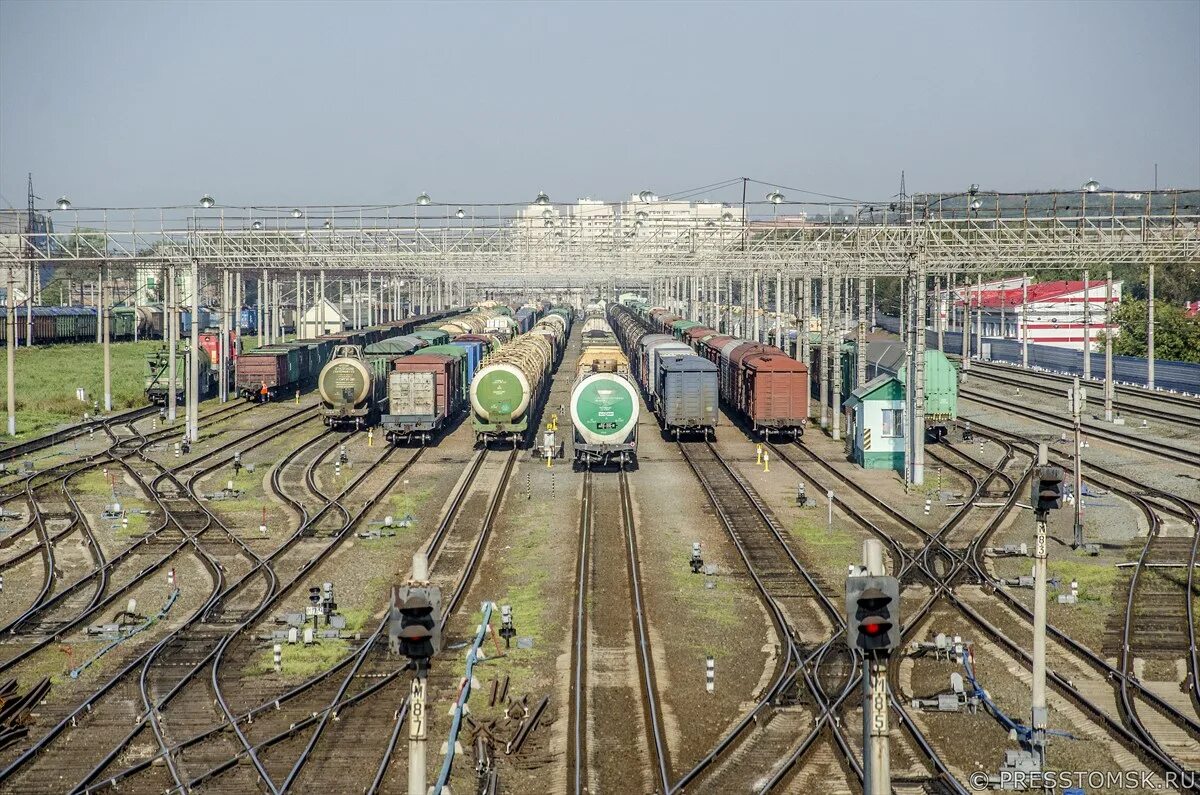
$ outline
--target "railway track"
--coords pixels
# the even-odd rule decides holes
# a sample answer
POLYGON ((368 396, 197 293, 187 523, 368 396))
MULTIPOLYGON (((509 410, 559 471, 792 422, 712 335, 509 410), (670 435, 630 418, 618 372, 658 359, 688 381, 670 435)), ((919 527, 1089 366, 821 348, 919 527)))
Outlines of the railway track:
POLYGON ((671 782, 671 766, 654 671, 631 494, 624 470, 611 477, 588 469, 583 476, 575 607, 568 753, 568 790, 577 793, 627 790, 669 792, 671 782), (600 725, 628 725, 632 731, 609 735, 599 730, 600 725), (628 668, 631 629, 637 671, 628 668), (588 737, 604 739, 589 744, 588 737))
MULTIPOLYGON (((1105 426, 1083 421, 1082 426, 1090 438, 1097 439, 1113 444, 1151 454, 1161 458, 1195 467, 1200 465, 1200 451, 1169 444, 1161 440, 1148 440, 1130 433, 1121 432, 1105 426)), ((1005 411, 1067 431, 1073 431, 1074 427, 1070 419, 1058 417, 1048 412, 964 388, 960 392, 960 397, 970 401, 999 408, 1005 411)))
POLYGON ((836 699, 828 697, 816 679, 811 665, 844 628, 841 612, 829 599, 816 579, 802 566, 789 547, 780 528, 753 490, 742 480, 709 443, 679 442, 681 455, 698 478, 742 558, 774 622, 781 648, 772 680, 760 701, 698 764, 675 783, 671 791, 677 792, 692 786, 714 791, 731 791, 745 787, 745 782, 764 782, 763 792, 779 784, 821 733, 828 730, 854 775, 861 778, 861 768, 842 727, 833 718, 833 708, 852 691, 856 679, 851 678, 836 699), (798 688, 801 681, 812 695, 814 708, 800 706, 798 688))
MULTIPOLYGON (((925 575, 935 582, 935 591, 917 612, 916 617, 906 621, 904 631, 905 638, 915 629, 919 620, 927 615, 938 595, 943 595, 971 621, 1028 668, 1032 664, 1031 657, 1021 643, 987 620, 953 592, 953 584, 966 573, 995 588, 1001 598, 1017 608, 1031 621, 1033 615, 996 584, 984 569, 979 560, 979 550, 998 526, 1003 514, 1011 509, 1025 481, 1024 477, 1011 494, 1006 506, 971 543, 964 554, 942 545, 943 552, 954 564, 943 578, 928 570, 925 575)), ((1161 770, 1178 773, 1182 770, 1170 756, 1165 754, 1138 729, 1139 720, 1130 708, 1123 707, 1120 719, 1116 719, 1094 700, 1087 697, 1064 677, 1050 670, 1047 678, 1063 695, 1083 708, 1085 713, 1110 730, 1113 735, 1161 770), (1122 719, 1135 729, 1122 724, 1122 719)), ((895 521, 902 524, 914 524, 881 500, 869 494, 852 480, 815 455, 811 457, 872 503, 890 513, 895 521)), ((1047 633, 1082 653, 1090 662, 1105 667, 1120 683, 1129 680, 1121 671, 1113 668, 1054 628, 1048 626, 1047 633)), ((1158 709, 1179 714, 1152 692, 1140 690, 1140 695, 1150 700, 1158 709)), ((867 527, 871 523, 858 513, 859 520, 867 527)), ((930 534, 930 542, 937 540, 934 534, 930 534)), ((788 457, 780 452, 779 456, 786 461, 788 457)))
MULTIPOLYGON (((1165 394, 1147 392, 1139 397, 1150 402, 1158 402, 1163 405, 1156 406, 1134 403, 1129 395, 1123 400, 1119 398, 1112 403, 1117 413, 1160 419, 1175 425, 1200 429, 1200 400, 1172 396, 1165 394), (1166 405, 1179 410, 1165 411, 1166 405)), ((970 374, 991 381, 1062 398, 1073 383, 1072 379, 1025 371, 1013 368, 991 367, 980 369, 978 363, 974 363, 970 374), (1052 378, 1055 385, 1045 384, 1044 378, 1052 378)), ((1090 386, 1090 382, 1084 382, 1081 378, 1081 383, 1090 386)))
MULTIPOLYGON (((103 696, 112 692, 109 702, 128 703, 138 700, 138 694, 129 692, 128 680, 139 671, 138 686, 144 689, 147 683, 146 665, 166 644, 185 638, 188 628, 200 621, 206 609, 212 605, 212 599, 221 592, 224 582, 223 568, 219 560, 206 552, 196 537, 202 528, 193 526, 202 521, 206 522, 203 529, 208 529, 212 519, 189 491, 190 486, 181 484, 174 475, 159 465, 151 463, 151 468, 159 473, 152 483, 145 482, 150 475, 144 476, 131 466, 128 470, 159 505, 165 518, 161 527, 133 546, 134 550, 148 543, 162 545, 164 532, 171 536, 165 540, 166 553, 143 569, 144 576, 160 570, 187 546, 191 546, 205 563, 215 584, 210 600, 175 631, 171 633, 158 645, 140 655, 114 677, 103 684, 82 704, 68 711, 61 721, 3 772, 0 776, 10 775, 29 761, 32 755, 44 750, 59 734, 81 722, 89 725, 102 710, 96 710, 103 696), (186 512, 171 508, 166 504, 170 499, 188 495, 201 510, 186 512), (163 488, 160 493, 158 483, 172 480, 171 488, 163 488), (175 537, 181 526, 184 530, 195 531, 184 533, 185 537, 179 540, 175 537)), ((136 715, 134 735, 144 726, 148 716, 157 720, 157 709, 148 709, 136 715)), ((78 769, 89 764, 89 760, 77 754, 70 758, 64 769, 78 769)), ((130 450, 143 455, 143 463, 148 463, 144 457, 147 440, 143 437, 140 444, 130 450)), ((245 445, 245 437, 229 443, 209 455, 214 455, 235 445, 245 445)), ((226 539, 232 548, 237 546, 236 539, 229 534, 226 539)), ((294 424, 302 424, 310 417, 300 416, 294 424)), ((104 735, 93 728, 88 737, 104 735)), ((88 775, 94 775, 104 764, 104 760, 88 775)), ((191 485, 205 470, 191 478, 191 485)), ((241 548, 240 552, 250 555, 249 550, 241 548)), ((262 433, 260 428, 248 436, 262 433)), ((125 734, 122 728, 114 736, 125 734)), ((184 647, 191 645, 184 640, 184 647)), ((221 528, 227 534, 228 528, 221 528)), ((277 425, 274 430, 281 430, 277 425)))

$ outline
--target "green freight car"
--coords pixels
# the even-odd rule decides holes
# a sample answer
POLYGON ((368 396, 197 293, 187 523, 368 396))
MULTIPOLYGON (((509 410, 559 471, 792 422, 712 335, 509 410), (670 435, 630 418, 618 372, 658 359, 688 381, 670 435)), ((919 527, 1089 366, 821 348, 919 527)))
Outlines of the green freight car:
MULTIPOLYGON (((155 405, 167 405, 169 398, 170 355, 168 349, 164 347, 147 355, 145 370, 145 393, 149 402, 155 405)), ((212 368, 207 353, 198 357, 199 387, 199 399, 203 400, 215 394, 217 389, 217 371, 212 368)), ((185 402, 188 367, 187 349, 181 345, 176 352, 176 381, 175 400, 177 405, 185 402)))

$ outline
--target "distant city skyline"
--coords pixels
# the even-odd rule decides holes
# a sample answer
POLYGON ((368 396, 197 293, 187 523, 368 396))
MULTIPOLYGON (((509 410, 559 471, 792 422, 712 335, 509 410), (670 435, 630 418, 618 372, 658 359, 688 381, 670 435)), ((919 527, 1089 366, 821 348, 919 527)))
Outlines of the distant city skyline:
MULTIPOLYGON (((406 204, 426 190, 435 203, 525 203, 543 189, 557 205, 588 196, 616 203, 645 188, 665 197, 744 176, 783 187, 789 201, 822 201, 815 193, 879 203, 897 194, 903 169, 909 193, 963 190, 973 182, 988 190, 1078 189, 1089 178, 1116 189, 1149 189, 1158 162, 1160 187, 1200 188, 1200 2, 1130 3, 464 3, 448 4, 318 3, 0 3, 0 207, 24 207, 26 173, 32 171, 42 207, 64 194, 79 206, 191 205, 206 193, 227 205, 406 204)), ((680 198, 738 202, 739 183, 680 198)))

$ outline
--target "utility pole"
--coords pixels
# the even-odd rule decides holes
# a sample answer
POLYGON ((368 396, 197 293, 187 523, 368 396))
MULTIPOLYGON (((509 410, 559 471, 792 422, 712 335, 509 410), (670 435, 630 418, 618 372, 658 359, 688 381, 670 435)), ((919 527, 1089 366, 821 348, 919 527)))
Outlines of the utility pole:
POLYGON ((1073 548, 1081 548, 1083 544, 1082 491, 1081 457, 1082 453, 1081 442, 1081 415, 1086 405, 1086 389, 1080 386, 1080 379, 1076 376, 1073 380, 1073 387, 1069 394, 1069 403, 1073 421, 1074 437, 1074 533, 1073 548))
MULTIPOLYGON (((799 321, 798 338, 799 358, 807 367, 811 367, 811 340, 810 336, 811 316, 811 287, 812 281, 811 276, 807 275, 800 281, 799 290, 800 316, 799 321)), ((811 394, 811 387, 808 387, 808 393, 811 394)))
POLYGON ((325 277, 325 269, 321 268, 318 273, 319 289, 319 294, 317 299, 319 326, 320 329, 318 335, 323 335, 327 333, 327 321, 325 307, 326 286, 325 277))
POLYGON ((1112 319, 1112 295, 1113 289, 1112 272, 1110 269, 1106 275, 1105 320, 1105 355, 1104 406, 1105 422, 1113 422, 1113 401, 1114 395, 1113 372, 1112 319))
POLYGON ((1149 266, 1148 289, 1148 311, 1147 334, 1147 357, 1148 375, 1147 386, 1151 389, 1155 389, 1155 343, 1154 339, 1155 323, 1155 309, 1154 305, 1155 291, 1155 266, 1151 262, 1149 266))
POLYGON ((944 325, 943 308, 944 304, 943 299, 943 283, 941 275, 935 278, 935 290, 934 323, 936 332, 937 348, 940 351, 944 351, 944 325))

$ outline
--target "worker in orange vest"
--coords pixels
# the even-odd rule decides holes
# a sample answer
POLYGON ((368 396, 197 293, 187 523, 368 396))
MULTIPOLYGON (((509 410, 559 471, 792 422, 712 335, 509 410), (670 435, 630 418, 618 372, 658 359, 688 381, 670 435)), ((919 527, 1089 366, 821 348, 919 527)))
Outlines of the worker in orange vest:
POLYGON ((267 386, 263 381, 260 392, 261 402, 267 402, 269 393, 267 386))

